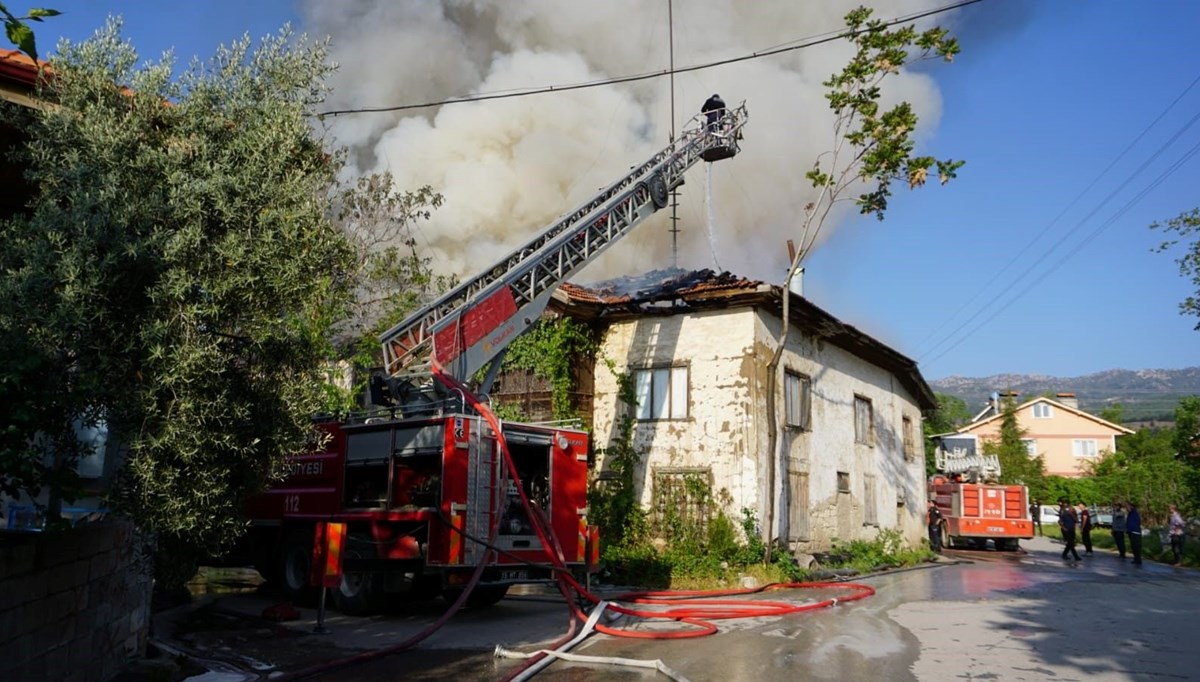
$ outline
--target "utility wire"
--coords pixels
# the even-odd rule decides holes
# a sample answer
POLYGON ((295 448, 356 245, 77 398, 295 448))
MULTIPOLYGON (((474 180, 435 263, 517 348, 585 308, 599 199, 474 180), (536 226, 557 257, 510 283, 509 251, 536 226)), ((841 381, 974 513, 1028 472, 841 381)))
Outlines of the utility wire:
POLYGON ((740 62, 767 57, 815 46, 932 16, 978 3, 984 0, 962 0, 955 3, 898 17, 883 23, 880 27, 847 32, 829 32, 801 40, 795 44, 759 51, 736 57, 677 68, 571 84, 492 92, 415 104, 411 104, 331 110, 317 113, 318 117, 338 116, 356 114, 403 111, 463 103, 502 99, 576 90, 647 80, 671 75, 705 70, 740 62))
MULTIPOLYGON (((1089 192, 1123 159, 1200 81, 1199 75, 1159 113, 1112 161, 1055 216, 1052 220, 989 280, 971 296, 940 325, 936 327, 917 344, 917 348, 925 347, 930 340, 938 336, 949 324, 977 301, 984 292, 999 280, 1002 275, 1022 259, 1030 250, 1039 241, 1089 192)), ((937 348, 935 344, 929 352, 937 348)))
MULTIPOLYGON (((1028 266, 992 299, 996 300, 1004 296, 1014 288, 1021 280, 1035 270, 1061 246, 1112 200, 1116 198, 1119 189, 1112 192, 1102 201, 1028 266)), ((1119 187, 1127 187, 1154 161, 1169 149, 1173 143, 1200 119, 1199 111, 1137 168, 1133 171, 1119 187)), ((987 307, 981 307, 971 316, 927 351, 921 354, 921 357, 927 356, 954 338, 957 334, 987 311, 987 307)), ((951 344, 950 348, 956 347, 980 329, 978 326, 951 344)), ((1028 290, 1026 288, 1001 308, 1006 308, 1028 290)), ((944 356, 948 348, 929 362, 944 356)), ((1048 272, 1039 277, 1038 282, 1045 277, 1048 272)), ((994 313, 985 322, 994 318, 994 313)))
POLYGON ((1152 191, 1200 152, 1200 143, 1196 143, 1170 166, 1127 202, 1103 223, 1090 233, 1079 243, 1055 262, 1053 266, 1031 281, 1013 297, 955 342, 929 361, 936 361, 955 348, 978 331, 1057 270, 1057 268, 1072 257, 1130 210, 1152 191))

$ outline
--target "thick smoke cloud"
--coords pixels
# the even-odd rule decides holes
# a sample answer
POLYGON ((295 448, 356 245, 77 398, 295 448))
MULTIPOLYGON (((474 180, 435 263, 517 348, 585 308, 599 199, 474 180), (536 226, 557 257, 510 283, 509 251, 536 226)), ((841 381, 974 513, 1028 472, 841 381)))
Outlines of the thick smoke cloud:
MULTIPOLYGON (((672 128, 670 83, 666 77, 635 83, 394 113, 337 117, 330 123, 337 140, 350 148, 355 172, 390 170, 401 190, 428 184, 445 195, 446 203, 417 234, 440 272, 462 276, 474 274, 666 144, 672 128)), ((333 56, 340 65, 329 107, 348 108, 414 103, 511 89, 583 82, 664 69, 669 65, 668 3, 624 0, 602 2, 442 0, 309 0, 304 8, 306 31, 331 36, 333 56)), ((723 268, 742 275, 779 282, 787 266, 785 240, 796 239, 803 206, 815 196, 803 174, 832 142, 832 119, 820 83, 845 63, 851 52, 843 42, 676 76, 674 125, 680 130, 712 92, 720 93, 728 103, 747 102, 750 115, 740 156, 712 166, 712 235, 705 200, 705 168, 693 168, 680 194, 678 265, 685 268, 714 267, 714 250, 723 268)), ((830 0, 825 2, 674 0, 674 59, 677 67, 746 54, 840 29, 843 15, 861 0, 830 0)), ((668 210, 659 212, 576 278, 582 282, 671 266, 673 262, 668 210)), ((906 73, 892 79, 886 97, 913 102, 926 133, 936 127, 941 108, 937 87, 927 75, 906 73)), ((896 0, 888 4, 885 19, 926 7, 924 0, 896 0)))

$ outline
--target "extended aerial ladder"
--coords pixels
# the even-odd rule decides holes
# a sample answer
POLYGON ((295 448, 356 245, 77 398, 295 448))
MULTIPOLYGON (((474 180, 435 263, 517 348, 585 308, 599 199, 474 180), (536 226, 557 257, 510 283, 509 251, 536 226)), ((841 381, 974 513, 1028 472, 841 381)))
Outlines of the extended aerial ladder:
POLYGON ((684 173, 699 161, 715 161, 736 155, 748 115, 744 103, 726 110, 714 123, 695 117, 679 137, 629 173, 541 231, 536 237, 501 259, 482 273, 465 281, 381 335, 386 373, 393 400, 404 391, 396 386, 420 390, 427 382, 434 362, 459 381, 466 381, 485 366, 489 369, 480 391, 487 392, 509 343, 539 319, 557 287, 669 201, 670 192, 684 183, 684 173))
POLYGON ((938 471, 949 475, 960 474, 965 482, 976 483, 995 483, 999 481, 1001 471, 999 457, 995 455, 975 454, 969 454, 960 450, 945 450, 939 447, 935 454, 935 465, 938 471))

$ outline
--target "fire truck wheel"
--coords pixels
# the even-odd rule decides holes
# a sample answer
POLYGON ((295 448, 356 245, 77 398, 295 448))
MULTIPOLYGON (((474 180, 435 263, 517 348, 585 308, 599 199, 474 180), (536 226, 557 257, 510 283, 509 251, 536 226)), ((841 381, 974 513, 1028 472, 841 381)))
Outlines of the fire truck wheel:
MULTIPOLYGON (((377 572, 365 571, 345 571, 339 586, 333 593, 335 604, 344 615, 355 616, 372 614, 384 609, 387 602, 387 597, 383 588, 383 575, 377 572)), ((360 558, 367 559, 376 557, 371 537, 356 533, 351 533, 344 551, 344 559, 360 558)))
MULTIPOLYGON (((506 595, 510 585, 477 585, 467 598, 465 605, 470 608, 479 608, 498 604, 506 595)), ((442 592, 443 599, 452 604, 458 599, 462 592, 462 588, 444 588, 442 592)))
POLYGON ((281 551, 279 566, 279 587, 287 598, 297 605, 308 606, 315 604, 317 592, 309 583, 311 568, 313 545, 313 537, 312 530, 308 528, 294 528, 287 533, 281 551))
POLYGON ((941 536, 941 544, 943 548, 953 548, 955 545, 955 537, 950 535, 946 526, 942 525, 940 530, 941 536))

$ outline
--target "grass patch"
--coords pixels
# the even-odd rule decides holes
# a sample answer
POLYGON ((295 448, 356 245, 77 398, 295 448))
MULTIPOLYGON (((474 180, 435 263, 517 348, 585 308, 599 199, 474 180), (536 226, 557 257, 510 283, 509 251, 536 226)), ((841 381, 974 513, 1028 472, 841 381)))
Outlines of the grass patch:
POLYGON ((807 569, 800 568, 791 555, 782 550, 773 551, 771 563, 762 563, 763 545, 754 534, 747 543, 730 542, 718 524, 717 537, 703 544, 677 543, 658 550, 648 544, 606 548, 601 579, 609 583, 657 589, 714 590, 740 588, 746 576, 761 584, 800 582, 826 578, 826 571, 852 569, 857 573, 869 573, 884 569, 919 565, 937 557, 924 543, 918 548, 907 547, 899 530, 882 530, 876 539, 836 543, 832 552, 822 555, 807 569))

